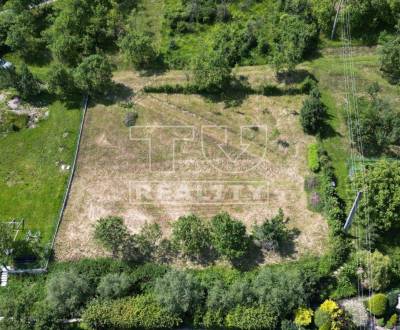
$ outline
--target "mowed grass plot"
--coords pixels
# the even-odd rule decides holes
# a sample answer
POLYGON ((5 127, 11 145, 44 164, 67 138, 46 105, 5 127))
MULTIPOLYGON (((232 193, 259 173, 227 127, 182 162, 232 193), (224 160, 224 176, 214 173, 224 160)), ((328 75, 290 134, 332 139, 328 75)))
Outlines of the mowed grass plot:
POLYGON ((71 165, 73 157, 81 115, 80 109, 69 109, 63 104, 57 101, 49 106, 49 117, 38 123, 37 128, 27 129, 0 137, 0 221, 8 221, 16 218, 25 220, 25 230, 40 231, 44 243, 49 242, 52 238, 58 214, 68 178, 70 172, 61 170, 62 164, 71 165))
MULTIPOLYGON (((244 222, 250 233, 252 225, 276 214, 280 207, 290 219, 288 226, 300 230, 294 248, 283 258, 296 258, 307 253, 323 254, 327 238, 327 224, 320 214, 307 210, 307 196, 304 190, 304 177, 308 175, 306 152, 308 144, 315 142, 315 138, 303 134, 297 115, 305 95, 270 97, 251 95, 239 97, 233 100, 211 99, 198 95, 158 94, 147 94, 143 92, 143 86, 167 83, 181 83, 186 81, 185 72, 171 71, 163 75, 144 77, 128 70, 115 73, 115 81, 128 87, 133 91, 134 110, 140 115, 135 127, 131 130, 124 126, 123 121, 128 110, 117 103, 108 106, 100 104, 89 109, 78 164, 69 202, 57 239, 56 254, 59 259, 74 259, 100 255, 104 253, 93 240, 93 226, 98 218, 113 215, 121 215, 132 232, 138 232, 145 222, 156 222, 160 224, 166 237, 170 236, 170 224, 180 216, 195 212, 205 220, 222 211, 226 211, 244 222), (152 138, 151 166, 149 166, 149 137, 152 138), (251 193, 258 189, 261 195, 256 196, 251 193)), ((268 67, 253 68, 245 67, 238 70, 237 74, 246 77, 251 84, 257 85, 274 76, 268 67)), ((265 255, 266 262, 283 260, 278 255, 265 255)))

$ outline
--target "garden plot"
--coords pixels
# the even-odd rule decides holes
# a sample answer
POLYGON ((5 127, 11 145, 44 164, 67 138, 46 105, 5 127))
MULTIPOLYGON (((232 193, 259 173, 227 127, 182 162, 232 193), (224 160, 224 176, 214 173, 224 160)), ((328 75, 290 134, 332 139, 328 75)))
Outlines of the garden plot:
MULTIPOLYGON (((92 239, 93 225, 98 218, 113 215, 121 215, 132 232, 138 232, 145 222, 158 222, 167 237, 170 233, 170 223, 180 216, 193 212, 207 220, 220 211, 226 211, 244 222, 250 231, 252 225, 274 215, 282 208, 286 216, 290 217, 289 226, 300 230, 295 249, 287 258, 295 258, 306 253, 322 253, 327 239, 327 225, 321 215, 307 210, 307 196, 303 188, 304 178, 308 173, 306 157, 307 145, 315 140, 302 133, 297 113, 301 106, 303 96, 268 97, 253 95, 237 100, 234 106, 227 106, 227 102, 211 100, 198 95, 156 94, 146 94, 141 91, 145 85, 160 83, 181 83, 186 80, 184 72, 176 71, 153 77, 143 77, 131 72, 120 72, 115 75, 116 81, 132 89, 134 109, 139 115, 136 125, 129 130, 123 123, 128 110, 120 105, 98 105, 88 110, 76 174, 67 208, 56 243, 56 254, 58 259, 74 259, 105 254, 92 239)), ((249 76, 249 81, 258 81, 265 67, 242 74, 249 76)), ((280 256, 266 256, 266 261, 278 261, 280 256)))

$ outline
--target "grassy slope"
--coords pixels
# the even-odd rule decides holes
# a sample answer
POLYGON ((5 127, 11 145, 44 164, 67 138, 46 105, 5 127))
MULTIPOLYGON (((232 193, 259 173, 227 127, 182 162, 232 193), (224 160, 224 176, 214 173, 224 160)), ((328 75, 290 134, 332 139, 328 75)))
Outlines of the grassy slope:
POLYGON ((71 165, 80 119, 80 110, 67 110, 63 104, 56 102, 49 107, 50 115, 48 119, 42 122, 34 129, 28 129, 15 133, 0 138, 0 220, 7 220, 14 218, 24 218, 28 229, 40 230, 45 242, 51 240, 55 222, 60 206, 69 172, 61 172, 57 162, 63 162, 71 165))

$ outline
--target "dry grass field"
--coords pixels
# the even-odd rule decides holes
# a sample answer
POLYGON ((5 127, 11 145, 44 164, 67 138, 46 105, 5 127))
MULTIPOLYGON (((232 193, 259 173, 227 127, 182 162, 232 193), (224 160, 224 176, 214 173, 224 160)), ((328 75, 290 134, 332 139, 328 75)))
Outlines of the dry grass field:
MULTIPOLYGON (((135 110, 139 115, 136 126, 130 130, 123 123, 127 111, 118 101, 111 105, 97 105, 89 109, 76 174, 67 208, 57 240, 56 255, 58 259, 74 259, 105 254, 92 239, 93 225, 98 218, 113 215, 122 216, 132 232, 137 232, 145 222, 158 222, 162 227, 166 236, 170 234, 170 222, 185 214, 194 213, 208 219, 220 211, 226 211, 244 222, 250 231, 253 224, 276 214, 280 207, 290 219, 289 226, 300 230, 294 253, 287 258, 295 258, 306 253, 322 253, 326 242, 327 224, 321 215, 307 210, 307 197, 303 187, 305 177, 308 173, 306 157, 306 147, 315 140, 303 134, 299 123, 298 114, 304 96, 288 96, 270 97, 252 95, 229 102, 225 100, 210 100, 199 95, 147 94, 142 92, 143 86, 167 83, 181 83, 187 80, 185 72, 171 71, 157 76, 142 76, 130 71, 122 71, 115 74, 115 81, 128 87, 132 92, 135 110), (151 138, 151 153, 148 145, 151 138)), ((246 77, 253 86, 273 77, 266 67, 245 67, 236 73, 246 77)), ((266 256, 265 261, 279 261, 278 256, 266 256)))

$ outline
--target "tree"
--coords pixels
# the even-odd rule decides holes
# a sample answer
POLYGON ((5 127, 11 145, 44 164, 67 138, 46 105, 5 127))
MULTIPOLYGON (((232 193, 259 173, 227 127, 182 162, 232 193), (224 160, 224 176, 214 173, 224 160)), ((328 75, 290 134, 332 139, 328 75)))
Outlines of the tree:
POLYGON ((65 66, 61 64, 55 64, 50 67, 48 77, 48 88, 50 92, 55 94, 60 97, 65 99, 69 97, 76 92, 76 88, 74 82, 73 74, 72 70, 65 66))
MULTIPOLYGON (((374 290, 375 291, 382 291, 388 288, 390 283, 391 271, 391 261, 389 256, 385 256, 380 252, 376 250, 372 253, 364 250, 357 251, 356 258, 357 260, 361 260, 361 266, 363 270, 362 276, 362 283, 365 288, 374 290)), ((356 272, 359 268, 360 265, 358 265, 357 269, 353 270, 356 272)))
POLYGON ((112 85, 112 72, 111 65, 106 57, 101 55, 91 55, 83 59, 83 60, 74 71, 74 80, 76 85, 80 90, 93 96, 97 94, 104 94, 112 85))
POLYGON ((161 305, 169 311, 176 314, 181 315, 194 312, 195 308, 200 304, 203 299, 204 294, 203 289, 195 277, 187 272, 175 270, 171 270, 161 278, 157 279, 154 291, 156 299, 161 305))
POLYGON ((379 293, 372 296, 367 302, 367 308, 373 315, 377 317, 381 317, 385 315, 386 310, 388 301, 386 295, 384 294, 379 293))
POLYGON ((246 228, 243 223, 233 218, 227 213, 220 213, 212 218, 211 223, 211 238, 213 246, 221 256, 228 258, 226 259, 233 260, 242 257, 246 253, 248 246, 248 238, 246 234, 246 228))
POLYGON ((124 273, 115 273, 113 274, 108 274, 101 278, 100 282, 97 288, 97 292, 100 297, 108 299, 114 299, 123 297, 128 294, 131 287, 131 281, 128 275, 124 273))
POLYGON ((278 22, 274 27, 271 45, 270 61, 278 72, 284 69, 284 70, 293 71, 298 63, 300 63, 304 56, 315 48, 317 42, 318 34, 317 28, 314 23, 308 24, 296 15, 283 14, 280 18, 278 22))
POLYGON ((369 88, 367 92, 372 93, 370 101, 364 98, 359 98, 358 103, 360 107, 359 117, 354 113, 351 120, 358 125, 352 137, 352 139, 359 151, 369 156, 377 156, 383 153, 390 152, 390 148, 395 145, 400 145, 400 119, 396 111, 394 111, 390 104, 378 96, 378 92, 375 92, 369 88))
POLYGON ((7 266, 11 260, 12 254, 14 250, 15 246, 12 228, 10 225, 4 223, 0 223, 0 265, 7 267, 7 266))
POLYGON ((387 37, 383 43, 380 48, 380 69, 385 77, 393 84, 400 84, 400 22, 399 24, 399 31, 397 35, 392 37, 387 37))
POLYGON ((229 82, 231 78, 231 69, 225 55, 218 52, 204 52, 195 57, 192 63, 192 69, 195 83, 199 90, 203 91, 212 92, 220 92, 229 82))
POLYGON ((128 237, 128 232, 127 228, 124 223, 123 219, 120 217, 109 216, 111 217, 103 218, 99 219, 95 225, 94 238, 107 249, 111 251, 114 258, 117 257, 125 241, 128 237))
POLYGON ((26 64, 22 64, 18 77, 16 87, 19 93, 21 94, 22 98, 28 99, 29 98, 37 95, 40 91, 40 87, 39 82, 37 79, 31 72, 26 64))
POLYGON ((310 93, 309 97, 303 102, 302 108, 300 112, 300 121, 304 132, 308 134, 315 134, 320 131, 326 115, 326 108, 321 100, 321 96, 319 90, 315 87, 310 93))
POLYGON ((175 244, 179 250, 182 254, 191 258, 200 258, 206 250, 210 248, 210 237, 209 230, 207 226, 202 219, 194 215, 187 215, 179 218, 173 225, 172 235, 172 239, 175 244))
MULTIPOLYGON (((253 228, 253 236, 255 240, 256 245, 267 251, 273 251, 277 250, 282 247, 283 244, 289 240, 290 236, 290 231, 286 228, 284 214, 282 210, 283 209, 279 209, 279 213, 271 219, 267 219, 260 225, 255 225, 253 228)), ((288 219, 285 220, 288 221, 288 219)))
POLYGON ((153 45, 153 41, 152 37, 148 34, 143 33, 135 30, 129 30, 121 39, 119 43, 119 47, 127 62, 134 65, 135 68, 143 68, 148 66, 153 63, 157 56, 157 54, 153 45))
POLYGON ((18 80, 18 76, 16 71, 14 67, 10 67, 12 68, 4 69, 0 68, 0 89, 4 89, 14 87, 14 89, 17 85, 18 80))
POLYGON ((393 162, 385 160, 381 160, 368 167, 364 177, 364 173, 358 173, 355 179, 359 190, 368 191, 360 201, 358 213, 360 222, 363 227, 369 230, 376 239, 391 229, 400 226, 398 214, 400 214, 400 164, 397 162, 393 162))
POLYGON ((77 316, 80 309, 88 299, 91 291, 89 285, 83 277, 71 271, 62 273, 55 274, 47 281, 47 294, 46 299, 51 308, 52 308, 62 317, 67 318, 73 316, 77 316))

